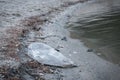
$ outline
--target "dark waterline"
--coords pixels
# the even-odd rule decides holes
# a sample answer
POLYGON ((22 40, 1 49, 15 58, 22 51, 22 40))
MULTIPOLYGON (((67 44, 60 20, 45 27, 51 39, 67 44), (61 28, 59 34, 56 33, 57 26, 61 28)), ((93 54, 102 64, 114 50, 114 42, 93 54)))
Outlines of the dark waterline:
MULTIPOLYGON (((79 39, 84 42, 87 47, 88 45, 88 47, 93 49, 96 54, 102 58, 107 60, 116 64, 120 64, 120 11, 119 6, 112 6, 111 4, 111 9, 109 6, 109 10, 101 13, 99 15, 98 11, 97 13, 93 15, 89 15, 89 16, 82 18, 81 16, 79 19, 68 26, 66 27, 72 29, 70 30, 71 36, 72 38, 79 39)), ((87 14, 89 14, 88 12, 87 14)))

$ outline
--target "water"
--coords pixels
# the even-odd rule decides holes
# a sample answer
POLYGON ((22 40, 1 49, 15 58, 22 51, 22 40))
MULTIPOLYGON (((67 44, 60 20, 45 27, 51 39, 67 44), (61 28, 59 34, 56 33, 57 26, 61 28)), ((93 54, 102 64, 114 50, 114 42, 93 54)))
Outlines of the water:
POLYGON ((84 42, 84 44, 90 48, 92 48, 95 53, 102 58, 116 64, 120 64, 120 5, 120 1, 118 0, 97 0, 90 3, 86 4, 86 7, 82 7, 82 9, 80 8, 81 13, 77 13, 78 16, 76 16, 78 19, 67 26, 67 27, 70 31, 71 35, 72 38, 79 39, 84 42), (92 10, 88 5, 92 6, 93 8, 92 10), (98 9, 93 9, 96 7, 98 9), (83 13, 84 13, 84 15, 82 14, 83 13), (86 9, 88 10, 85 10, 86 9))

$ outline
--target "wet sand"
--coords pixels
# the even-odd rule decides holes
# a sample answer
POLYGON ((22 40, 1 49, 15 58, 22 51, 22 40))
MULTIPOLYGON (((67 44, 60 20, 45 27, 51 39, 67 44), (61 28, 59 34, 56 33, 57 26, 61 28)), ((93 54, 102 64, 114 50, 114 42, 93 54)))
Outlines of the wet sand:
MULTIPOLYGON (((5 31, 7 30, 10 31, 10 33, 7 34, 12 34, 6 39, 7 41, 6 42, 7 45, 9 43, 9 40, 10 40, 10 43, 11 43, 11 40, 10 39, 13 38, 12 41, 14 45, 12 45, 12 50, 11 50, 11 44, 9 44, 9 47, 7 47, 7 50, 5 51, 5 53, 8 53, 6 51, 10 52, 13 55, 12 53, 14 53, 16 56, 7 55, 9 57, 6 59, 6 57, 5 58, 3 52, 0 52, 0 54, 3 54, 2 58, 0 58, 1 63, 1 66, 5 65, 5 66, 8 66, 12 64, 13 66, 16 67, 16 62, 19 64, 17 66, 32 60, 29 57, 25 55, 25 49, 29 44, 33 42, 42 42, 47 44, 52 47, 51 47, 59 49, 62 54, 73 60, 79 66, 74 68, 63 69, 54 67, 54 69, 53 68, 45 68, 45 72, 42 74, 42 77, 45 77, 46 80, 119 80, 120 77, 120 68, 117 65, 115 65, 98 57, 94 53, 91 52, 87 52, 88 49, 89 48, 85 47, 83 43, 78 40, 72 39, 70 38, 70 34, 68 30, 64 28, 71 18, 73 17, 73 13, 78 10, 81 6, 89 5, 92 1, 89 1, 84 3, 80 1, 77 1, 71 2, 72 0, 70 2, 66 0, 52 0, 43 1, 41 0, 32 1, 32 0, 21 0, 21 1, 16 1, 16 0, 5 0, 0 2, 0 6, 2 6, 0 11, 1 13, 0 18, 1 19, 0 25, 1 25, 1 31, 0 32, 6 34, 7 35, 6 32, 3 31, 3 28, 5 31), (40 38, 40 36, 56 35, 60 37, 47 37, 43 39, 40 38), (51 69, 53 70, 53 74, 51 74, 51 69), (16 39, 17 40, 17 43, 14 43, 16 39), (15 29, 15 30, 10 31, 11 29, 15 29), (7 60, 11 61, 11 63, 10 62, 7 62, 7 60), (13 60, 10 60, 9 58, 12 58, 13 60), (19 34, 20 36, 14 34, 19 34), (12 38, 11 35, 14 35, 12 38), (6 63, 3 60, 6 60, 6 63), (15 32, 15 33, 11 33, 11 32, 15 32), (16 44, 20 44, 20 46, 16 44), (8 29, 10 27, 10 30, 8 29), (66 39, 63 39, 65 37, 66 39), (14 46, 14 45, 17 45, 17 46, 14 46), (15 64, 14 66, 13 64, 15 64), (47 73, 46 71, 48 71, 47 73), (55 71, 57 71, 56 73, 55 71), (17 30, 16 30, 17 27, 17 30), (20 32, 17 32, 20 31, 20 32), (50 70, 50 73, 49 70, 50 70), (14 38, 15 37, 15 39, 14 38)), ((30 71, 26 72, 26 68, 24 68, 25 66, 23 66, 22 70, 24 70, 25 69, 25 73, 24 74, 27 74, 27 77, 22 75, 25 80, 35 80, 35 76, 31 76, 31 74, 30 71), (32 77, 32 78, 29 78, 32 77)), ((38 63, 30 62, 29 66, 28 66, 30 69, 32 68, 34 72, 34 70, 36 70, 36 68, 33 68, 34 67, 41 66, 40 64, 36 66, 33 66, 33 65, 36 65, 38 63)), ((4 45, 4 43, 1 44, 1 47, 4 45)), ((7 36, 3 36, 3 38, 7 36)), ((39 75, 41 77, 41 75, 39 75)), ((3 78, 1 77, 1 79, 3 78)))

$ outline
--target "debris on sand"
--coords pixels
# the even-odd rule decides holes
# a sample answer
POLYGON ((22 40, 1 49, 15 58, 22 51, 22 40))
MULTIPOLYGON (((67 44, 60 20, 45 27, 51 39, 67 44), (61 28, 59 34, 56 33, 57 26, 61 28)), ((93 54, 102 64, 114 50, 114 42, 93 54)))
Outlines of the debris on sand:
POLYGON ((53 48, 43 43, 37 42, 33 42, 35 43, 31 43, 28 47, 28 51, 27 55, 34 59, 35 60, 42 64, 46 64, 47 65, 61 67, 65 68, 70 67, 74 67, 75 66, 74 62, 69 59, 70 58, 65 57, 62 53, 58 52, 53 48))
POLYGON ((23 63, 18 67, 11 67, 13 68, 6 66, 4 66, 0 67, 0 80, 43 80, 45 79, 41 76, 44 76, 45 73, 53 74, 54 72, 55 71, 48 66, 43 65, 35 61, 29 61, 25 63, 23 63))
POLYGON ((28 18, 27 17, 24 21, 23 19, 22 22, 23 26, 28 27, 29 27, 30 30, 30 28, 34 30, 39 31, 40 28, 36 26, 38 25, 41 25, 47 21, 47 19, 42 19, 41 20, 40 15, 36 15, 38 16, 32 16, 28 18))

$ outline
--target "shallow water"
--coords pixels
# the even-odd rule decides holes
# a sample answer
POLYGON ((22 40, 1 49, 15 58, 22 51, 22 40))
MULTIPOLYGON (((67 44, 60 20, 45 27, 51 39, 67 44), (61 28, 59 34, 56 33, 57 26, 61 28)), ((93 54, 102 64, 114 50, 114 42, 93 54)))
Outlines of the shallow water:
POLYGON ((120 5, 119 7, 120 1, 118 0, 96 0, 94 3, 94 0, 92 4, 91 2, 90 5, 95 5, 95 6, 93 6, 93 10, 88 8, 90 7, 88 5, 88 7, 84 9, 83 7, 81 11, 84 10, 84 15, 80 13, 78 17, 78 20, 74 21, 73 23, 66 27, 70 29, 71 37, 77 39, 79 39, 85 43, 85 45, 92 49, 96 54, 102 58, 114 63, 119 64, 120 64, 120 32, 120 5), (94 10, 94 7, 96 7, 97 9, 98 10, 94 10), (86 9, 88 10, 85 10, 86 9))

